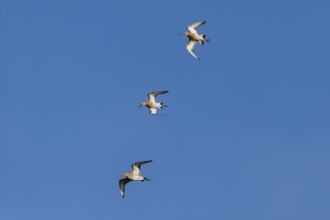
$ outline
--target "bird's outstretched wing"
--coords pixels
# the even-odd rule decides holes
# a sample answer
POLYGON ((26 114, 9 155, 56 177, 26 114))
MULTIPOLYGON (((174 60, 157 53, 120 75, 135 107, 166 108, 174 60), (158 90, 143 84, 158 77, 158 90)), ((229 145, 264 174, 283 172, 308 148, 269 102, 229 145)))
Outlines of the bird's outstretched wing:
POLYGON ((148 94, 149 100, 151 102, 156 102, 156 97, 157 95, 166 93, 169 91, 159 91, 155 92, 152 92, 148 94))
POLYGON ((186 46, 187 51, 194 57, 199 60, 200 60, 200 58, 196 56, 194 52, 193 51, 194 47, 197 42, 198 41, 190 40, 186 46))
POLYGON ((121 179, 119 182, 120 192, 122 196, 123 199, 125 195, 125 185, 132 180, 129 179, 127 178, 124 179, 121 179))
POLYGON ((157 115, 157 108, 149 108, 150 112, 150 114, 157 115))
POLYGON ((132 166, 132 174, 136 175, 140 175, 140 166, 146 163, 152 162, 152 160, 146 160, 148 161, 143 161, 134 163, 130 166, 132 166))
POLYGON ((202 22, 197 22, 193 24, 192 24, 187 28, 191 33, 198 34, 196 29, 206 23, 206 21, 200 21, 202 22))

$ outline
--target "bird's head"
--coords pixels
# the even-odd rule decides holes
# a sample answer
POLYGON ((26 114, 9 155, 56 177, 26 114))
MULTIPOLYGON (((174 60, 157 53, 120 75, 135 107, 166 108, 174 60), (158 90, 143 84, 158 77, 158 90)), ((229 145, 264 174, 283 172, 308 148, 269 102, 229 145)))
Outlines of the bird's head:
POLYGON ((122 176, 127 177, 130 175, 128 173, 124 173, 123 175, 122 173, 122 176))
POLYGON ((185 36, 189 36, 190 33, 188 32, 184 32, 182 33, 178 33, 181 35, 185 36))
POLYGON ((147 105, 147 102, 142 102, 140 106, 138 107, 142 107, 147 105))

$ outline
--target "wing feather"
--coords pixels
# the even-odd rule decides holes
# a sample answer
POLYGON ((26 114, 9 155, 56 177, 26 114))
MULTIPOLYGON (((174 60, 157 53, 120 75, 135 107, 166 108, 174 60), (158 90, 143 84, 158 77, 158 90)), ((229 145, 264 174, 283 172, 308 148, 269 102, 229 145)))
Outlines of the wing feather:
POLYGON ((127 178, 124 179, 121 179, 119 182, 120 192, 122 196, 123 199, 125 195, 125 185, 132 180, 129 179, 127 178))
POLYGON ((187 30, 188 29, 191 33, 198 34, 196 29, 206 23, 206 21, 200 21, 202 22, 197 22, 189 26, 188 26, 187 30))
POLYGON ((193 51, 194 47, 197 42, 198 41, 190 40, 186 46, 187 51, 194 57, 199 60, 200 60, 200 58, 196 56, 194 52, 193 51))
POLYGON ((156 96, 160 94, 164 94, 168 92, 169 91, 155 91, 157 92, 152 92, 148 94, 149 100, 151 102, 156 102, 156 96))
POLYGON ((157 108, 149 108, 150 112, 150 114, 152 114, 156 115, 157 113, 157 108))
POLYGON ((132 174, 136 175, 140 175, 141 172, 140 171, 141 164, 142 165, 146 163, 152 162, 152 160, 146 160, 148 161, 143 161, 134 163, 130 166, 132 166, 132 174))

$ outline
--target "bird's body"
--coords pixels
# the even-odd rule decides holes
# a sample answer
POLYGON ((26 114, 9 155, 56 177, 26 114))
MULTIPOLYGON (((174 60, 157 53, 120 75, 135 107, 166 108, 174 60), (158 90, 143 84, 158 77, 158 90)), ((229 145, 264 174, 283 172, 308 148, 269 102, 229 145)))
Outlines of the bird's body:
POLYGON ((209 39, 205 37, 207 36, 204 34, 199 35, 196 29, 206 23, 206 21, 201 21, 203 22, 198 22, 193 24, 189 26, 188 27, 189 32, 185 32, 181 34, 184 35, 188 37, 189 39, 189 41, 187 45, 186 46, 187 51, 194 57, 199 60, 200 60, 200 58, 196 56, 196 55, 193 51, 195 44, 198 42, 203 45, 204 45, 205 40, 207 42, 209 42, 209 39))
POLYGON ((168 92, 169 91, 159 91, 155 92, 152 92, 148 94, 148 96, 149 100, 147 102, 143 102, 140 106, 140 107, 145 106, 150 109, 150 114, 157 114, 157 109, 163 109, 163 108, 168 106, 166 105, 161 102, 156 102, 156 96, 160 94, 164 94, 168 92))
POLYGON ((123 176, 127 177, 119 181, 120 192, 122 196, 123 199, 125 195, 125 186, 128 182, 135 181, 140 181, 142 182, 146 180, 146 181, 151 180, 146 177, 141 175, 140 166, 143 164, 148 163, 153 161, 151 160, 146 160, 148 161, 143 161, 134 163, 131 165, 132 169, 132 172, 130 173, 124 173, 123 176))
POLYGON ((190 39, 188 40, 192 40, 198 42, 202 44, 204 44, 204 40, 205 40, 203 36, 202 35, 198 35, 198 33, 184 32, 186 33, 185 35, 190 39))

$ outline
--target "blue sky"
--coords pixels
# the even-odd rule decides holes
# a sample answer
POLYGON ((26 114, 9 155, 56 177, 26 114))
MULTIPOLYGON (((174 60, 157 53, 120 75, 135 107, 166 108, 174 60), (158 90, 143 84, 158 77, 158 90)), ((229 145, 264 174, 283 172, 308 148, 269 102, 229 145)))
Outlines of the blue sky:
POLYGON ((291 220, 330 219, 330 64, 330 48, 330 1, 299 1, 295 0, 265 1, 143 1, 4 1, 0 2, 0 220, 112 219, 136 217, 140 219, 246 219, 291 220), (185 49, 187 38, 179 35, 189 24, 204 20, 208 22, 198 30, 211 38, 211 44, 195 46, 195 52, 203 61, 196 61, 185 49), (143 174, 151 178, 151 182, 134 182, 127 185, 125 200, 120 197, 117 175, 130 171, 130 163, 149 159, 155 160, 143 167, 143 174), (139 104, 147 99, 147 92, 169 89, 170 93, 158 97, 168 106, 160 116, 149 115, 147 108, 136 108, 139 104))

